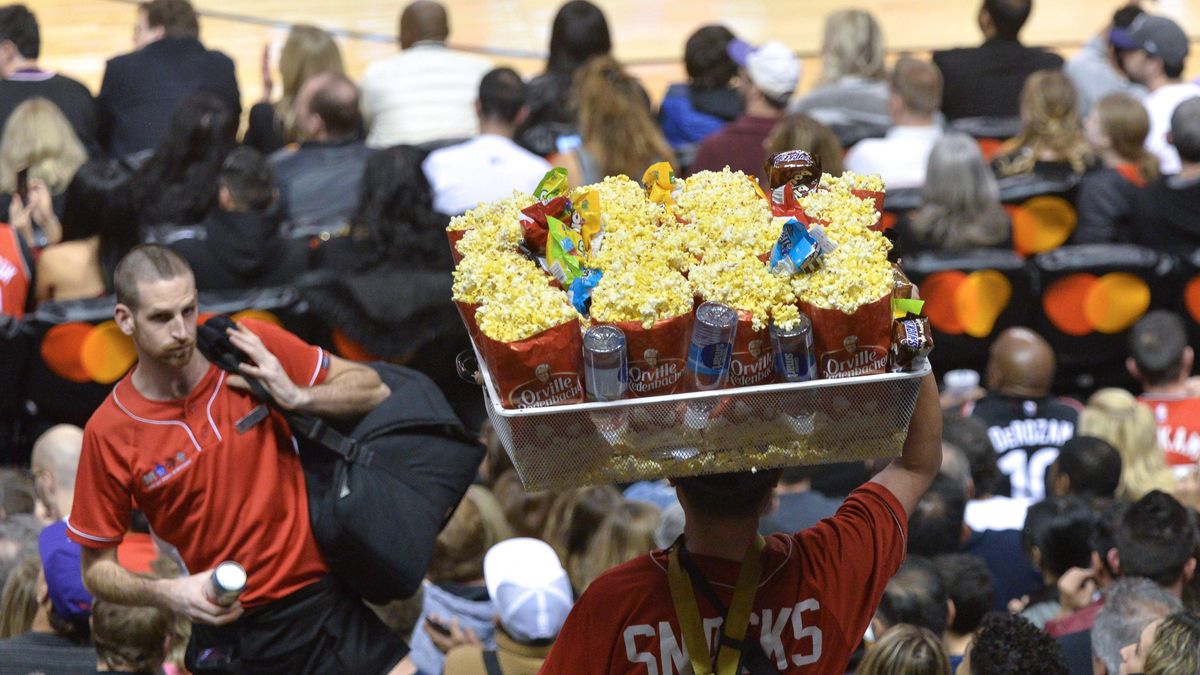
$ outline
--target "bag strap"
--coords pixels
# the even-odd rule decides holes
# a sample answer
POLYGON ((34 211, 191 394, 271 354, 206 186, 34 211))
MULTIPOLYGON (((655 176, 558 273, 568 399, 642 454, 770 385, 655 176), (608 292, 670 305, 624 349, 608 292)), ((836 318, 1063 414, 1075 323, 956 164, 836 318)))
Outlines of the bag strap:
POLYGON ((503 672, 500 666, 496 650, 483 650, 482 655, 485 668, 488 675, 503 675, 503 672))
POLYGON ((284 416, 293 432, 333 452, 352 464, 357 458, 359 446, 355 440, 339 432, 322 419, 318 417, 286 410, 281 407, 258 379, 240 374, 247 383, 255 397, 261 402, 284 416))
MULTIPOLYGON (((719 599, 713 606, 724 614, 723 626, 714 658, 708 661, 708 643, 702 627, 703 622, 695 595, 690 571, 685 572, 681 552, 685 548, 682 534, 669 554, 668 581, 676 616, 679 622, 694 675, 735 675, 739 672, 749 619, 761 574, 764 539, 760 536, 756 537, 741 566, 731 602, 727 612, 719 599)), ((709 594, 715 595, 705 579, 700 587, 710 603, 716 598, 707 598, 709 594)))

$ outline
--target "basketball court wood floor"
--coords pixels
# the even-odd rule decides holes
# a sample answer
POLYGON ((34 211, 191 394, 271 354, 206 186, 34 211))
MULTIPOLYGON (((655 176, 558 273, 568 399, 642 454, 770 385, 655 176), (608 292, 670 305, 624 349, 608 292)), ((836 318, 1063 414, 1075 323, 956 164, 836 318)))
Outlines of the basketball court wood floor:
MULTIPOLYGON (((720 21, 749 42, 779 39, 805 57, 803 92, 815 82, 819 74, 818 52, 824 16, 835 10, 856 7, 871 10, 881 23, 890 55, 977 44, 981 40, 975 22, 979 0, 693 0, 676 2, 633 0, 596 0, 607 14, 618 58, 627 63, 657 100, 670 82, 682 80, 682 49, 687 36, 699 26, 720 21)), ((358 78, 369 61, 395 52, 396 22, 404 1, 322 0, 192 0, 201 14, 201 37, 206 44, 229 54, 237 63, 239 83, 246 107, 262 98, 261 58, 265 46, 270 45, 275 60, 291 23, 311 23, 336 33, 351 77, 358 78)), ((135 0, 25 0, 38 16, 42 33, 42 65, 80 79, 95 92, 99 86, 106 59, 131 49, 136 9, 135 0)), ((451 13, 451 45, 487 54, 498 64, 509 65, 529 76, 540 72, 558 0, 443 0, 451 13)), ((1022 36, 1027 43, 1052 46, 1067 56, 1103 27, 1122 0, 1035 0, 1033 15, 1022 36)), ((1200 31, 1200 0, 1161 0, 1146 3, 1153 11, 1173 16, 1192 36, 1200 31)), ((1189 77, 1200 73, 1200 61, 1194 49, 1188 66, 1189 77)))

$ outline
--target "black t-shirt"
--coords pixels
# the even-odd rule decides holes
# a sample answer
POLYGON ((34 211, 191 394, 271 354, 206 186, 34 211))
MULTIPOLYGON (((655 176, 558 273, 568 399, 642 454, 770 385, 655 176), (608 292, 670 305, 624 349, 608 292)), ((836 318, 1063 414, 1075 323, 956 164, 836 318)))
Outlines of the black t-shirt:
POLYGON ((1063 443, 1074 436, 1080 410, 1065 399, 1050 397, 1035 399, 1013 398, 992 393, 966 408, 964 412, 985 422, 988 427, 988 434, 997 453, 999 468, 1007 479, 995 490, 996 494, 1029 499, 1036 501, 1045 498, 1045 471, 1056 458, 1063 443))
POLYGON ((1182 182, 1166 176, 1146 186, 1137 197, 1135 208, 1136 237, 1139 244, 1153 249, 1187 255, 1200 246, 1200 181, 1182 182))
POLYGON ((10 78, 0 81, 0 130, 18 105, 34 97, 44 97, 59 107, 91 157, 102 157, 103 153, 98 138, 98 117, 96 103, 88 89, 82 84, 70 78, 50 72, 37 70, 24 70, 13 74, 10 78))

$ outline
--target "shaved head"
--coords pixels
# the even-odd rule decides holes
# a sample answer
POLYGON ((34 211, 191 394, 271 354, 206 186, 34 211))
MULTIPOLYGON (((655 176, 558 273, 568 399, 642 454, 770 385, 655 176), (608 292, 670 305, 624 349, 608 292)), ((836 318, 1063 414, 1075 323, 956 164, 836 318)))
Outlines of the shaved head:
POLYGON ((118 303, 135 310, 139 303, 139 283, 171 279, 184 275, 192 275, 192 270, 186 261, 171 249, 157 244, 144 244, 135 247, 121 259, 114 272, 114 284, 118 303))
POLYGON ((449 22, 447 13, 443 5, 432 0, 416 0, 405 7, 400 17, 400 40, 402 49, 407 49, 418 42, 427 41, 444 42, 449 34, 449 22))
POLYGON ((1055 375, 1056 363, 1053 349, 1041 336, 1028 328, 1016 327, 1004 330, 992 345, 987 368, 987 385, 990 390, 1005 395, 1028 398, 1036 398, 1048 395, 1055 375))
POLYGON ((35 485, 39 498, 55 518, 65 517, 70 510, 83 440, 83 430, 76 426, 63 424, 52 427, 38 438, 32 449, 31 464, 35 477, 35 485))

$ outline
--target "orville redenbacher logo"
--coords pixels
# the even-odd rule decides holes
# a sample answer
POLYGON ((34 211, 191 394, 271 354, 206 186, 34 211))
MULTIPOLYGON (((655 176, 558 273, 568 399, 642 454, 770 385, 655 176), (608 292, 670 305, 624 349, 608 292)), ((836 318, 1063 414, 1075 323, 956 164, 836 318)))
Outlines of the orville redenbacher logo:
POLYGON ((564 403, 583 401, 583 389, 579 374, 571 372, 552 373, 549 364, 540 364, 534 370, 535 378, 514 388, 509 395, 510 404, 518 408, 542 407, 564 403))
POLYGON ((630 361, 628 365, 628 373, 629 387, 634 395, 640 395, 668 393, 680 382, 684 368, 684 360, 680 358, 661 358, 657 350, 652 348, 643 351, 643 360, 630 361))
POLYGON ((743 352, 733 352, 730 364, 730 383, 736 386, 752 386, 768 382, 774 373, 773 366, 772 351, 766 342, 760 339, 751 339, 747 347, 749 351, 743 352))
POLYGON ((881 372, 887 369, 887 350, 880 346, 874 345, 860 346, 858 336, 850 335, 843 340, 843 350, 823 353, 820 360, 822 372, 825 378, 842 377, 849 377, 881 372))

